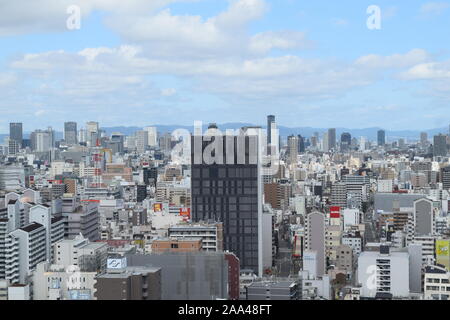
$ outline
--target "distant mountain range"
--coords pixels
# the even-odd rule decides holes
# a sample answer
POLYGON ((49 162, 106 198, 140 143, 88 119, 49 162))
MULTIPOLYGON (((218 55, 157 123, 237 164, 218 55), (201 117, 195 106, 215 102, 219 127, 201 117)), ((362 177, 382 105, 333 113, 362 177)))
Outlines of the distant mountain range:
MULTIPOLYGON (((388 140, 396 140, 400 138, 404 138, 410 140, 415 140, 420 138, 420 133, 425 132, 428 134, 429 138, 440 133, 448 133, 448 128, 435 128, 437 129, 422 130, 386 130, 386 135, 388 140)), ((327 128, 299 127, 294 127, 278 126, 281 137, 286 137, 293 134, 296 135, 300 134, 305 137, 311 137, 316 131, 321 135, 329 129, 327 128)), ((343 132, 349 132, 354 137, 365 137, 371 140, 377 140, 377 132, 382 128, 378 127, 373 127, 371 128, 354 129, 344 128, 336 128, 336 134, 338 139, 343 132)), ((126 135, 130 135, 137 131, 143 129, 140 127, 107 127, 102 129, 108 134, 115 132, 120 132, 126 135)), ((171 132, 177 129, 185 129, 193 133, 193 126, 173 125, 154 125, 160 133, 171 132)), ((254 126, 254 124, 246 123, 226 123, 222 124, 218 124, 218 128, 222 130, 231 129, 238 129, 244 126, 254 126)), ((203 130, 207 130, 208 124, 203 124, 203 130)), ((265 129, 266 125, 260 127, 265 129)))
MULTIPOLYGON (((442 133, 448 134, 449 128, 434 128, 436 129, 422 130, 386 130, 387 140, 396 140, 402 138, 409 140, 418 140, 421 132, 426 132, 430 139, 435 135, 442 133)), ((296 135, 300 134, 305 137, 313 136, 316 131, 321 135, 329 129, 327 128, 299 127, 292 127, 278 126, 281 137, 286 137, 293 134, 296 135)), ((340 136, 344 132, 349 132, 354 137, 365 137, 371 140, 377 140, 377 131, 382 128, 377 127, 373 127, 371 128, 354 129, 342 128, 336 128, 336 134, 338 141, 340 136)), ((115 127, 105 127, 101 129, 105 131, 108 136, 113 132, 120 132, 125 135, 131 135, 138 131, 143 129, 142 127, 132 126, 117 126, 115 127)), ((154 125, 160 133, 172 132, 177 129, 185 129, 193 133, 193 126, 177 125, 154 125)), ((238 129, 244 126, 254 126, 254 124, 246 123, 226 123, 222 124, 218 124, 218 128, 222 130, 231 129, 238 129)), ((56 131, 56 139, 63 139, 63 133, 56 131)), ((3 141, 9 134, 0 134, 0 141, 3 141)), ((209 123, 203 123, 203 130, 207 129, 209 123)), ((28 138, 30 133, 24 133, 24 138, 28 138)), ((265 129, 266 125, 260 126, 265 129)))

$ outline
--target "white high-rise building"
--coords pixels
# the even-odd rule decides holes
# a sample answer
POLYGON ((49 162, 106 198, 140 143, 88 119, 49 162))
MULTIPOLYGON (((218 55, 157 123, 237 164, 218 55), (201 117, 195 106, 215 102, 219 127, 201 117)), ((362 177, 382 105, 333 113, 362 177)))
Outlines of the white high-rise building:
POLYGON ((362 288, 361 293, 361 297, 372 298, 408 298, 410 293, 410 279, 409 274, 410 270, 409 263, 409 254, 406 252, 390 252, 389 247, 385 246, 380 246, 380 252, 372 251, 365 251, 361 253, 358 259, 358 269, 357 273, 358 281, 362 288))
POLYGON ((144 130, 145 131, 148 133, 148 145, 152 147, 154 147, 158 146, 158 142, 157 129, 156 127, 145 127, 144 130))
POLYGON ((316 262, 317 266, 316 275, 321 276, 325 274, 326 261, 325 252, 325 217, 323 213, 318 212, 314 212, 307 215, 306 221, 305 234, 305 246, 306 250, 312 251, 316 251, 316 262))
MULTIPOLYGON (((10 233, 10 236, 14 238, 11 242, 17 242, 19 246, 15 246, 16 249, 9 253, 12 256, 18 254, 18 277, 20 283, 25 284, 28 278, 37 265, 37 264, 46 260, 46 231, 44 226, 38 223, 32 223, 24 227, 15 230, 10 233)), ((10 277, 17 278, 16 276, 9 275, 10 277)))
POLYGON ((100 139, 100 135, 99 124, 100 123, 91 121, 86 123, 86 127, 87 141, 88 146, 89 146, 93 147, 97 145, 97 140, 100 139))
POLYGON ((135 135, 136 137, 136 148, 138 153, 144 153, 148 144, 148 132, 143 130, 141 131, 137 131, 135 135))

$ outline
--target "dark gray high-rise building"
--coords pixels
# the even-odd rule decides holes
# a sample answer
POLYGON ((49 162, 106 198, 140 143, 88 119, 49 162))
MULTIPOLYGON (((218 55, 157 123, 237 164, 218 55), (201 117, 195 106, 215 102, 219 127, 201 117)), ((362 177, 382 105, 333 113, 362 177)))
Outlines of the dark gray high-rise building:
POLYGON ((341 134, 341 152, 347 152, 351 149, 350 148, 352 142, 352 138, 350 133, 345 132, 341 134))
POLYGON ((19 144, 22 145, 23 135, 23 130, 22 123, 10 123, 10 131, 9 136, 10 140, 13 140, 19 144))
POLYGON ((191 178, 192 218, 194 222, 211 220, 223 223, 223 243, 224 249, 233 252, 239 257, 241 269, 251 269, 258 274, 262 274, 262 182, 260 173, 261 167, 259 159, 260 149, 258 135, 254 134, 245 135, 242 129, 239 135, 216 136, 212 135, 196 135, 192 136, 191 159, 191 178))
POLYGON ((379 130, 377 133, 377 138, 378 146, 384 146, 386 142, 386 132, 383 130, 379 130))
POLYGON ((446 156, 447 154, 447 136, 445 135, 440 134, 435 136, 434 135, 433 151, 433 156, 446 156))
POLYGON ((443 184, 443 189, 448 190, 450 189, 450 166, 448 166, 441 169, 441 180, 443 184))
POLYGON ((303 137, 300 135, 298 135, 298 152, 303 153, 305 152, 305 141, 304 137, 303 137))
POLYGON ((414 232, 415 236, 428 236, 433 234, 434 228, 433 223, 434 225, 433 208, 433 202, 427 199, 419 199, 414 202, 414 232))
POLYGON ((77 123, 75 122, 65 122, 64 125, 64 139, 66 143, 72 145, 77 143, 77 123))
POLYGON ((426 147, 428 143, 428 134, 425 132, 421 132, 420 135, 420 140, 422 147, 426 147))
POLYGON ((329 150, 336 150, 336 130, 335 128, 331 128, 329 129, 328 130, 328 144, 329 150))

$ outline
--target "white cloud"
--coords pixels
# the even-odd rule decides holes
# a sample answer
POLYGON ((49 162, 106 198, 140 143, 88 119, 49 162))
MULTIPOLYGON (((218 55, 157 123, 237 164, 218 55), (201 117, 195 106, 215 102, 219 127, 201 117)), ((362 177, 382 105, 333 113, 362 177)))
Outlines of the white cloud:
POLYGON ((348 20, 341 18, 333 18, 335 19, 331 19, 333 20, 331 21, 333 25, 338 26, 347 26, 349 24, 348 20))
MULTIPOLYGON (((194 89, 232 99, 257 100, 294 98, 302 100, 307 98, 324 99, 333 98, 357 87, 366 86, 380 79, 384 71, 394 68, 404 68, 428 59, 428 54, 421 50, 413 50, 404 54, 399 54, 386 57, 380 56, 368 56, 362 57, 351 63, 312 59, 305 59, 292 55, 275 57, 239 58, 234 57, 226 59, 221 57, 204 59, 185 59, 159 58, 148 56, 138 46, 121 46, 117 48, 88 48, 76 53, 58 51, 26 55, 10 64, 13 69, 19 69, 31 79, 35 79, 48 84, 45 88, 46 92, 57 89, 66 95, 75 99, 90 99, 120 92, 127 90, 139 97, 146 90, 151 90, 152 85, 147 78, 161 74, 167 74, 184 79, 190 78, 194 89)), ((168 97, 176 93, 174 88, 159 90, 159 95, 168 97)))
POLYGON ((39 117, 46 114, 47 112, 47 111, 43 109, 39 109, 41 110, 38 110, 35 112, 34 113, 35 116, 38 117, 39 117))
MULTIPOLYGON (((117 20, 117 14, 128 15, 135 15, 150 14, 156 10, 175 2, 193 2, 199 0, 129 0, 125 1, 121 0, 56 0, 19 0, 9 1, 5 0, 0 2, 0 36, 9 36, 27 33, 56 32, 61 32, 68 31, 66 24, 68 17, 67 8, 73 5, 80 7, 82 19, 87 17, 95 10, 100 10, 112 13, 117 20)), ((83 22, 80 26, 83 27, 83 22)))
POLYGON ((382 56, 373 54, 364 56, 359 58, 356 62, 357 65, 362 66, 369 68, 403 68, 412 66, 430 59, 429 54, 425 50, 421 49, 414 49, 404 54, 396 54, 389 56, 382 56))
POLYGON ((8 73, 0 73, 0 87, 5 87, 10 86, 16 83, 17 79, 17 77, 14 73, 10 72, 6 72, 8 73))
POLYGON ((428 3, 423 4, 420 9, 420 13, 424 15, 439 15, 443 13, 450 5, 448 2, 426 2, 428 3))
POLYGON ((175 95, 177 91, 175 90, 177 89, 171 88, 166 88, 161 90, 161 95, 165 97, 169 97, 175 95))
POLYGON ((424 63, 418 64, 410 68, 406 71, 401 73, 400 75, 402 79, 409 80, 437 79, 441 79, 450 78, 450 60, 445 62, 436 62, 424 63))
POLYGON ((280 31, 276 32, 272 31, 265 32, 254 35, 250 40, 249 48, 251 52, 257 53, 264 54, 268 52, 273 49, 308 49, 312 47, 313 43, 306 38, 306 34, 304 32, 292 31, 286 30, 288 31, 280 31))

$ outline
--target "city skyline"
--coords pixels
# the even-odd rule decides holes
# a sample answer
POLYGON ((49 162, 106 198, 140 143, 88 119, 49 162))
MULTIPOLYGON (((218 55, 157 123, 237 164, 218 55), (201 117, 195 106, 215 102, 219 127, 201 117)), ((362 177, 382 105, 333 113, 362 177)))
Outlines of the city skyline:
MULTIPOLYGON (((146 301, 149 310, 180 318, 276 317, 292 308, 292 314, 306 314, 303 309, 320 301, 384 301, 450 301, 450 0, 347 0, 343 1, 247 0, 0 0, 0 305, 4 301, 98 301, 146 301)), ((127 308, 97 308, 105 316, 105 310, 129 312, 127 308)))

